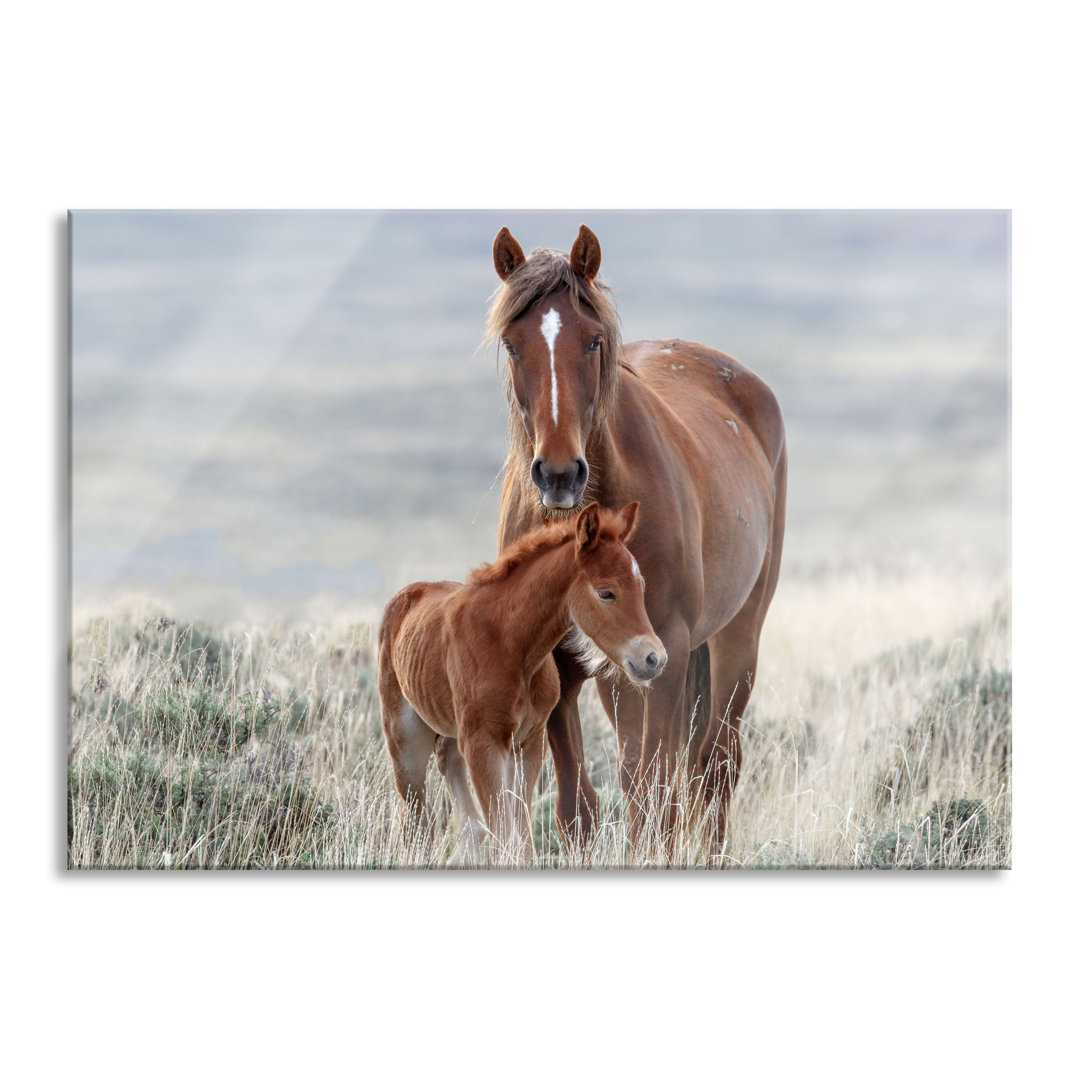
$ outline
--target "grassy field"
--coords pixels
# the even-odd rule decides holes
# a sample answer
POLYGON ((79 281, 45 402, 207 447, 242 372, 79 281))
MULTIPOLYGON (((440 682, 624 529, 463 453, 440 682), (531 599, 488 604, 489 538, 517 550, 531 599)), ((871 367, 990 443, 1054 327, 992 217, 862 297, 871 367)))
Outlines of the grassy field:
MULTIPOLYGON (((374 625, 369 621, 264 626, 180 624, 149 602, 139 600, 102 614, 75 613, 72 626, 68 795, 69 865, 75 868, 385 868, 445 866, 455 845, 446 796, 432 763, 428 798, 442 823, 431 837, 404 830, 380 729, 374 669, 374 625)), ((894 575, 866 571, 783 582, 766 625, 757 687, 744 726, 744 764, 729 828, 730 866, 742 868, 1002 868, 1011 866, 1011 675, 1009 582, 978 577, 967 580, 916 570, 894 575)), ((705 866, 699 829, 681 828, 673 862, 646 853, 631 861, 625 802, 615 779, 615 738, 590 685, 581 699, 587 756, 602 803, 601 827, 585 857, 568 857, 554 828, 551 765, 546 763, 532 808, 538 867, 705 866)))

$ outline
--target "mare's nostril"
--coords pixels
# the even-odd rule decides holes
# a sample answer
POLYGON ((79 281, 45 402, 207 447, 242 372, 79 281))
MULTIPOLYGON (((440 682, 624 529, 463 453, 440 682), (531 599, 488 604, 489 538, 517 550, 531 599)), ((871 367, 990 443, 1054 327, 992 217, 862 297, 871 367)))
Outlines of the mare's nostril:
POLYGON ((645 659, 646 668, 650 671, 655 671, 659 663, 659 658, 655 652, 650 652, 645 659))
POLYGON ((542 469, 543 461, 540 457, 536 457, 532 463, 531 476, 534 484, 542 490, 546 490, 547 484, 544 478, 542 469))
POLYGON ((586 462, 583 458, 577 457, 575 463, 576 468, 574 478, 571 485, 572 490, 576 492, 581 490, 586 486, 588 475, 588 466, 586 462))

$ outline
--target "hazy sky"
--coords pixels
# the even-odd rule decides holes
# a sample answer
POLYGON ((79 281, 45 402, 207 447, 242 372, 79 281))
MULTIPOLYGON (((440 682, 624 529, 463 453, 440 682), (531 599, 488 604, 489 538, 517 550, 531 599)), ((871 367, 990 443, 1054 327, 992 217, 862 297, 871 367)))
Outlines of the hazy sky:
POLYGON ((379 604, 408 579, 462 576, 470 565, 493 556, 505 409, 494 353, 480 349, 487 300, 496 285, 490 246, 499 226, 508 224, 524 247, 569 247, 582 220, 597 232, 603 249, 602 276, 616 289, 626 338, 681 336, 729 351, 764 376, 780 396, 789 430, 791 486, 786 568, 793 574, 858 558, 897 559, 911 552, 948 566, 971 559, 1003 567, 1008 552, 1008 214, 898 212, 579 213, 79 212, 72 216, 72 471, 73 589, 76 603, 101 602, 121 593, 150 592, 188 617, 221 618, 251 610, 304 611, 317 596, 338 605, 379 604))

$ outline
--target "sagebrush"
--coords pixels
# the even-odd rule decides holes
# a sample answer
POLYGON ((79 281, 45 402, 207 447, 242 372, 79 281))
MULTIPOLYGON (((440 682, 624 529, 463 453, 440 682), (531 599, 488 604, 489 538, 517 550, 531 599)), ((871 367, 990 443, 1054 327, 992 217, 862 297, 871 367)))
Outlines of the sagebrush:
MULTIPOLYGON (((101 615, 76 616, 72 631, 68 807, 69 866, 80 868, 439 868, 448 865, 455 847, 449 804, 433 765, 428 786, 436 827, 417 836, 404 825, 379 726, 371 620, 269 627, 187 625, 145 603, 101 615)), ((796 584, 778 595, 763 642, 759 678, 743 728, 744 763, 730 818, 728 866, 749 868, 1001 868, 1011 866, 1011 676, 1007 585, 918 579, 881 581, 863 579, 796 584)), ((674 843, 664 848, 657 833, 630 850, 626 800, 618 785, 614 734, 591 687, 581 697, 588 768, 602 800, 599 826, 588 850, 568 852, 555 828, 551 763, 544 766, 532 808, 538 868, 695 867, 707 865, 699 821, 680 816, 674 843)))

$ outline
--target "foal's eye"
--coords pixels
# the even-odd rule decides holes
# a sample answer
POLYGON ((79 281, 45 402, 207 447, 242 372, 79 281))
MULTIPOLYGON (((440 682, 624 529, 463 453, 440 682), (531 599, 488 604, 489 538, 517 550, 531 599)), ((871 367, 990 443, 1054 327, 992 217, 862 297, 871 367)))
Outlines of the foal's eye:
POLYGON ((506 350, 507 354, 512 357, 517 356, 517 350, 508 342, 504 340, 503 345, 506 350))
POLYGON ((616 598, 614 592, 610 589, 605 588, 603 589, 598 589, 597 594, 600 599, 604 601, 612 601, 616 598))
POLYGON ((602 338, 598 336, 593 339, 593 340, 588 347, 588 352, 594 352, 600 349, 602 342, 602 338))

